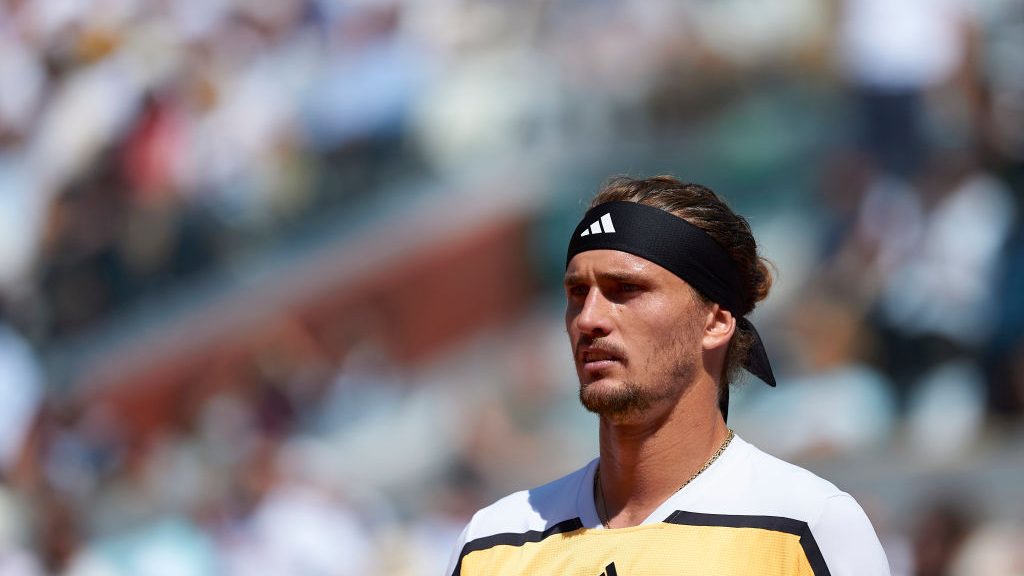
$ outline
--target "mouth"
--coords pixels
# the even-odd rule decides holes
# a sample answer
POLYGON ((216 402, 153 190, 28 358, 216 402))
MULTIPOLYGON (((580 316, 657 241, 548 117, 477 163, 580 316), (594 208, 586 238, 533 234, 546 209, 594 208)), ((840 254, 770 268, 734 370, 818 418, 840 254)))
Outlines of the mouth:
POLYGON ((582 347, 577 356, 583 370, 589 373, 600 372, 608 369, 619 363, 623 363, 623 358, 616 353, 606 349, 593 347, 582 347))

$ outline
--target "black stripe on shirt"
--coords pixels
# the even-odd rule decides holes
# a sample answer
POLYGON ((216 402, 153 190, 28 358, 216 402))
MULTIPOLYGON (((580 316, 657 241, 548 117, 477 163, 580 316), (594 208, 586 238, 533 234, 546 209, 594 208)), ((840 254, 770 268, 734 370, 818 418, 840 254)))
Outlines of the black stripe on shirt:
POLYGON ((553 535, 569 532, 583 528, 582 520, 578 517, 555 524, 543 531, 529 531, 522 533, 502 533, 474 540, 465 544, 460 554, 459 559, 453 571, 452 576, 460 576, 463 557, 473 552, 487 549, 500 545, 521 546, 527 543, 539 542, 553 535))
POLYGON ((802 548, 815 576, 830 576, 830 572, 826 564, 819 548, 806 522, 784 517, 768 516, 711 514, 681 511, 675 511, 664 522, 680 525, 703 526, 714 526, 740 528, 756 528, 787 533, 799 536, 799 540, 802 548))

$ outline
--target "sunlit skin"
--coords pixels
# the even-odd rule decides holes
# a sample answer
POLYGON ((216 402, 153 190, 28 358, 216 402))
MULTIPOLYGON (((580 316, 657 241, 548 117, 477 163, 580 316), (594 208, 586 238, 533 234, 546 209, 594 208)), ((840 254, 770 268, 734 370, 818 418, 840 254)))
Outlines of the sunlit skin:
POLYGON ((736 326, 732 314, 713 303, 705 302, 685 281, 658 265, 637 256, 614 250, 593 250, 574 255, 565 273, 566 325, 580 382, 580 397, 583 405, 600 416, 600 479, 610 527, 617 528, 639 525, 711 456, 727 436, 727 429, 717 405, 717 383, 723 368, 727 346, 736 326))

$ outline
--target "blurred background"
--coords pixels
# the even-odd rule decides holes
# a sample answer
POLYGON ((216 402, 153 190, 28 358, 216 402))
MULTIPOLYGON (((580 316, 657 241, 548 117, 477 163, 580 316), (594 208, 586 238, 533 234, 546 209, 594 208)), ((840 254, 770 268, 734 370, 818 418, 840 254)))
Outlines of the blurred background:
POLYGON ((754 314, 781 382, 776 390, 751 382, 734 393, 730 425, 754 444, 823 475, 857 497, 872 518, 896 575, 1024 575, 1024 65, 1024 4, 1017 0, 669 0, 629 3, 600 0, 204 0, 0 0, 0 485, 0 575, 430 575, 443 573, 456 536, 474 510, 511 491, 534 486, 576 469, 596 455, 596 419, 578 406, 560 288, 567 238, 594 192, 608 176, 670 174, 711 186, 747 217, 778 274, 772 295, 754 314))

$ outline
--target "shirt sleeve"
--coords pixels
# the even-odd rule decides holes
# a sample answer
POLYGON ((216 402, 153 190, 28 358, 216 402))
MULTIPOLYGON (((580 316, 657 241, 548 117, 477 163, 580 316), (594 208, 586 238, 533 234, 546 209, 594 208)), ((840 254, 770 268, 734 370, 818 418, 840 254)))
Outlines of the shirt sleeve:
POLYGON ((828 498, 817 521, 811 527, 811 531, 828 568, 831 576, 891 576, 888 562, 880 542, 868 518, 861 507, 850 495, 843 493, 828 498))

